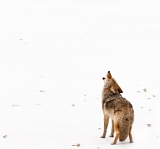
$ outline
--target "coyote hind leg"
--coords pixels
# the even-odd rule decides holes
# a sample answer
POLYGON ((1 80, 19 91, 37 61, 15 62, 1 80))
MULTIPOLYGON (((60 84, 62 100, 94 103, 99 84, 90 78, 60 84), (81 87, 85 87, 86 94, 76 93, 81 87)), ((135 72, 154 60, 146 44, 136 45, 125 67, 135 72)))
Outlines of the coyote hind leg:
POLYGON ((112 145, 116 145, 117 141, 119 137, 119 132, 120 134, 118 124, 114 124, 114 128, 116 132, 116 135, 112 144, 112 145))
POLYGON ((129 131, 129 135, 130 143, 133 143, 133 140, 131 132, 132 128, 132 126, 131 126, 129 131))

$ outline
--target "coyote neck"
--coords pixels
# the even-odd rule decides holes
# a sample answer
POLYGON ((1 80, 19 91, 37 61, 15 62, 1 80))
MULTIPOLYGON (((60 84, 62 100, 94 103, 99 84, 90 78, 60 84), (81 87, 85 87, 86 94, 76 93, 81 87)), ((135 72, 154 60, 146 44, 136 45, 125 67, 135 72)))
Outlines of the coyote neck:
POLYGON ((102 92, 102 108, 104 104, 104 103, 108 102, 117 98, 122 97, 120 93, 116 92, 118 93, 114 93, 106 88, 104 88, 102 92))
POLYGON ((102 103, 103 101, 107 102, 113 100, 117 98, 122 97, 121 94, 117 93, 112 93, 114 94, 104 94, 102 99, 102 103))

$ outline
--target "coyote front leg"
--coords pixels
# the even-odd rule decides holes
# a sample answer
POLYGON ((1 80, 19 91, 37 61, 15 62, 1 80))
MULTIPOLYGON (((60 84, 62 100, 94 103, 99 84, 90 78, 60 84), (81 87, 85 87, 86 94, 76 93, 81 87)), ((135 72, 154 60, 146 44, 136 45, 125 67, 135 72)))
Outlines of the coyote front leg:
POLYGON ((112 119, 112 124, 111 133, 109 137, 114 137, 114 121, 112 119))
POLYGON ((106 115, 104 115, 104 127, 103 136, 102 134, 101 138, 105 138, 107 130, 109 119, 110 118, 106 115))

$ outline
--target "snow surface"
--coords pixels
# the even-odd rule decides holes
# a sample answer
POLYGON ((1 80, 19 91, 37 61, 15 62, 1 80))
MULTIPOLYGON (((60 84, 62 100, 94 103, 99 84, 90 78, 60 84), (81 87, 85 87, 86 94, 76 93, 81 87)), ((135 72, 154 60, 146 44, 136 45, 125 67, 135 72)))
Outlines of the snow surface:
POLYGON ((160 1, 156 0, 61 0, 6 0, 0 2, 0 148, 5 149, 72 149, 76 148, 87 149, 139 149, 143 148, 148 149, 160 147, 160 99, 160 83, 159 79, 160 73, 159 69, 160 59, 160 1), (110 145, 114 138, 108 138, 110 131, 110 124, 106 139, 100 138, 103 131, 103 116, 101 108, 101 91, 103 86, 103 82, 101 78, 105 76, 109 69, 113 76, 124 91, 123 96, 133 104, 135 112, 135 121, 133 127, 133 135, 134 143, 130 144, 128 139, 123 142, 119 142, 114 146, 110 145))

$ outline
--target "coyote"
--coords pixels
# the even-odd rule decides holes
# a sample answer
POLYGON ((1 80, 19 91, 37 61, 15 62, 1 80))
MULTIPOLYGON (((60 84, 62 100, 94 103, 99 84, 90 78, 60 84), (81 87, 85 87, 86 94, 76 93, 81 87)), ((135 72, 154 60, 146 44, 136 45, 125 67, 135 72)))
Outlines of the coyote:
POLYGON ((131 131, 132 130, 132 126, 134 119, 134 111, 132 106, 130 102, 124 98, 122 97, 120 93, 123 93, 122 89, 120 87, 112 76, 110 72, 109 70, 105 78, 103 78, 104 82, 104 86, 102 92, 102 108, 104 116, 104 129, 103 134, 101 137, 101 138, 105 138, 109 120, 110 117, 112 120, 112 128, 110 137, 113 137, 114 135, 114 130, 116 131, 116 135, 112 144, 112 145, 116 144, 117 140, 124 141, 129 135, 130 143, 134 142, 133 141, 131 131))

